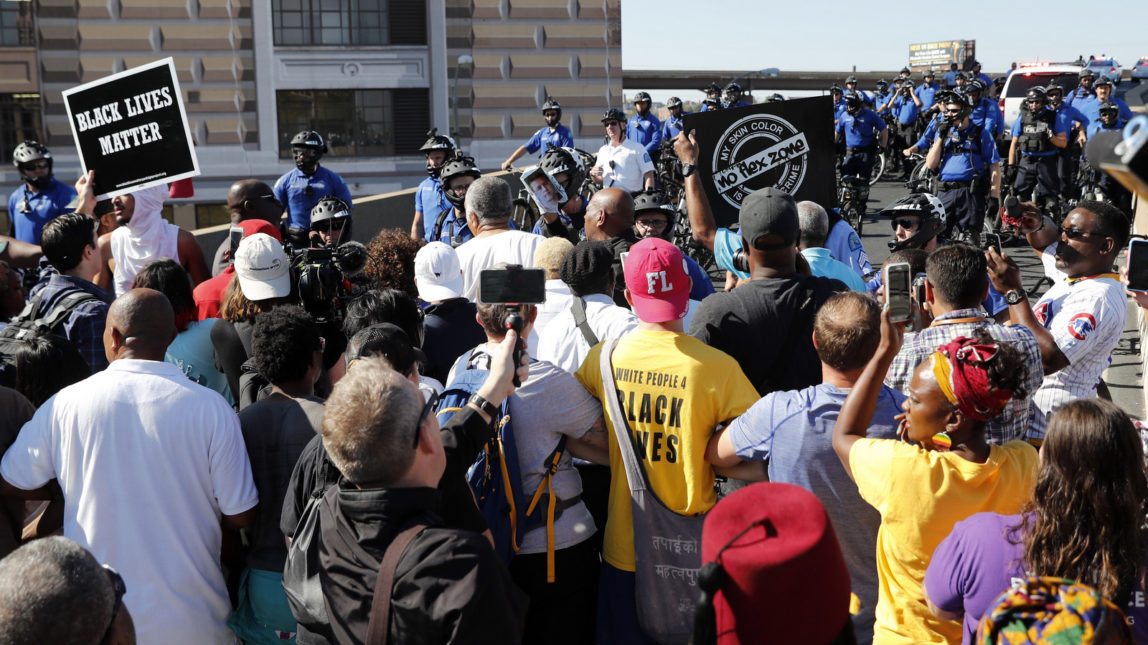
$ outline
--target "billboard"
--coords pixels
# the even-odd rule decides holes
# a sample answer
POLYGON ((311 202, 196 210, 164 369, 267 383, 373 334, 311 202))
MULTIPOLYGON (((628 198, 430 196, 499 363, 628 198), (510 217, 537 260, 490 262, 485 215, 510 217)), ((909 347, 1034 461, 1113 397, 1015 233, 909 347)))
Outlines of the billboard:
POLYGON ((972 62, 975 58, 975 40, 948 40, 913 44, 909 45, 909 67, 915 72, 920 72, 931 68, 935 70, 947 70, 950 64, 955 62, 965 71, 971 70, 972 62))

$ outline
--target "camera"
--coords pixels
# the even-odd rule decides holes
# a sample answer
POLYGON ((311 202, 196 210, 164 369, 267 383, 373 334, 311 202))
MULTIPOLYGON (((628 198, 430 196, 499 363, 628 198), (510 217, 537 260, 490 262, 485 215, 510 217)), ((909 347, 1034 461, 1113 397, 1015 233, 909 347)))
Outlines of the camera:
MULTIPOLYGON (((545 302, 545 270, 535 268, 524 268, 520 265, 509 265, 503 268, 486 269, 480 272, 478 295, 478 303, 505 306, 506 312, 501 322, 503 328, 514 330, 518 335, 514 358, 515 367, 519 365, 526 346, 522 334, 526 323, 520 312, 520 305, 539 304, 545 302)), ((513 380, 516 387, 522 385, 516 373, 513 380)))
POLYGON ((337 322, 340 317, 340 303, 352 294, 352 286, 349 278, 359 274, 365 266, 368 256, 366 247, 359 243, 351 241, 336 247, 307 248, 296 251, 289 246, 287 250, 291 260, 291 266, 295 275, 302 307, 319 323, 333 321, 337 322))

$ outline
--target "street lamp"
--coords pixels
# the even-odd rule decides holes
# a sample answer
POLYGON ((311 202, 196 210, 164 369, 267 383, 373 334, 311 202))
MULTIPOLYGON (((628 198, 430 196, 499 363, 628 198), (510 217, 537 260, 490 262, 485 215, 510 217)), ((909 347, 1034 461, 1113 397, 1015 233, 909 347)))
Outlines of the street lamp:
POLYGON ((462 54, 457 58, 456 70, 452 86, 451 97, 453 108, 453 130, 456 137, 460 137, 459 117, 458 113, 459 105, 459 99, 457 89, 459 77, 465 72, 469 74, 473 72, 474 66, 474 61, 473 57, 467 54, 462 54))

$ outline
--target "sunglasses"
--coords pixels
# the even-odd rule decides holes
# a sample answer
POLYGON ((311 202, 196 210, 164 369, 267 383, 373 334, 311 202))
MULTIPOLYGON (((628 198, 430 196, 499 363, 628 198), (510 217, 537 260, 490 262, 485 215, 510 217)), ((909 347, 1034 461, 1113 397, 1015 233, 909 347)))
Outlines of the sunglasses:
POLYGON ((919 225, 919 220, 915 218, 899 218, 891 220, 890 224, 894 231, 898 228, 901 228, 907 230, 911 230, 919 225))
POLYGON ((1084 231, 1073 228, 1061 229, 1060 233, 1068 239, 1073 240, 1082 239, 1089 240, 1095 237, 1102 238, 1107 236, 1101 233, 1084 231))
POLYGON ((961 112, 961 108, 957 108, 955 109, 945 109, 944 112, 946 114, 958 114, 961 112))
POLYGON ((433 411, 439 401, 439 397, 438 393, 432 393, 422 411, 414 430, 414 436, 412 444, 412 448, 417 448, 418 444, 421 426, 433 411))
POLYGON ((105 639, 111 631, 122 605, 123 596, 126 594, 126 586, 121 575, 113 568, 105 564, 103 568, 109 579, 113 588, 115 600, 111 619, 104 633, 105 639))
POLYGON ((345 220, 341 219, 333 219, 314 223, 310 228, 314 231, 325 233, 331 231, 340 231, 344 228, 345 220))
POLYGON ((27 171, 32 171, 41 169, 45 169, 49 168, 50 164, 47 160, 40 160, 39 161, 29 162, 21 165, 21 169, 27 171))
POLYGON ((604 126, 608 128, 611 127, 620 127, 620 123, 616 121, 605 122, 604 126))

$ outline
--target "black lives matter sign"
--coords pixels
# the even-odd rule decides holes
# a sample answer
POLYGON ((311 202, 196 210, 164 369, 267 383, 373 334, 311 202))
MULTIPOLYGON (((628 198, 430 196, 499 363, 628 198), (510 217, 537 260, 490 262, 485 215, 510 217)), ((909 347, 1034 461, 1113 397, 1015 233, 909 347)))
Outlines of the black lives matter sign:
POLYGON ((73 134, 84 172, 95 170, 95 189, 100 200, 200 174, 172 58, 168 58, 137 67, 63 92, 73 134))
POLYGON ((698 170, 717 224, 725 227, 736 222, 741 203, 751 192, 771 186, 791 194, 798 200, 812 200, 827 206, 835 204, 833 116, 831 99, 827 96, 759 104, 745 107, 688 114, 683 119, 684 130, 694 130, 699 147, 698 170))

